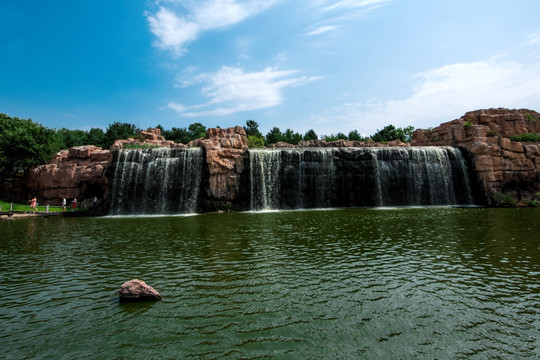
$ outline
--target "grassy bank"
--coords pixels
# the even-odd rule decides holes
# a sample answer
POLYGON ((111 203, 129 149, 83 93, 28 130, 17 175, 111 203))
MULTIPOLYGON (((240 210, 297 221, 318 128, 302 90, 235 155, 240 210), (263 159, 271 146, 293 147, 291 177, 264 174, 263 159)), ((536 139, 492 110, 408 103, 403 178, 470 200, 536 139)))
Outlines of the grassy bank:
MULTIPOLYGON (((15 203, 13 203, 13 207, 12 210, 15 211, 31 211, 30 206, 29 204, 15 203)), ((10 202, 7 202, 3 200, 0 200, 1 211, 4 212, 10 211, 10 202)), ((49 206, 49 212, 61 212, 63 209, 59 206, 49 206)), ((40 205, 36 207, 36 208, 38 212, 45 212, 46 210, 46 205, 40 205)))

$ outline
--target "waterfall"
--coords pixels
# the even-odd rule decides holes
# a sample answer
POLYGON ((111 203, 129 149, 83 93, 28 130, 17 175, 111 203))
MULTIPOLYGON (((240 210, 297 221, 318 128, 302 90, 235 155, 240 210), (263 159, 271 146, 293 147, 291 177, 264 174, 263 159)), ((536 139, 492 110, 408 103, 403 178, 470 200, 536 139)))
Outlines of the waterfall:
POLYGON ((381 148, 315 148, 293 149, 261 149, 249 151, 249 162, 250 180, 249 184, 250 206, 251 210, 305 208, 367 206, 453 205, 469 205, 474 204, 467 163, 459 149, 451 147, 383 147, 381 148))
POLYGON ((111 205, 112 214, 157 214, 190 213, 198 211, 203 165, 202 149, 198 148, 191 149, 171 148, 153 148, 151 149, 127 149, 118 151, 113 160, 112 192, 111 205))
POLYGON ((255 210, 307 208, 328 207, 332 206, 332 195, 335 180, 334 149, 317 149, 313 150, 301 149, 257 149, 249 151, 250 187, 250 209, 255 210))

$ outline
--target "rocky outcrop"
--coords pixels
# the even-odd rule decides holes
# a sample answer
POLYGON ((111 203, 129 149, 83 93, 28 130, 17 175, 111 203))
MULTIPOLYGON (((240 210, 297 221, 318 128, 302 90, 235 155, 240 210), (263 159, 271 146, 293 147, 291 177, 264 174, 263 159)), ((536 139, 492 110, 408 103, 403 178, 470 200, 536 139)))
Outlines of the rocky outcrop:
POLYGON ((145 283, 144 281, 137 279, 133 279, 122 284, 118 292, 119 294, 119 302, 131 302, 154 301, 158 301, 162 299, 161 295, 153 288, 145 283))
POLYGON ((207 201, 206 208, 210 210, 229 210, 241 208, 241 186, 246 168, 245 163, 245 155, 248 150, 246 133, 242 127, 237 126, 229 129, 212 128, 208 129, 206 138, 194 140, 188 144, 189 147, 196 146, 204 148, 206 156, 206 163, 208 171, 208 178, 207 201))
POLYGON ((144 148, 147 147, 164 147, 168 148, 175 147, 184 148, 188 147, 184 144, 176 143, 170 140, 166 140, 161 134, 161 130, 158 128, 149 128, 149 129, 141 131, 140 135, 141 139, 132 139, 134 138, 122 139, 116 140, 113 144, 110 149, 111 151, 115 151, 123 148, 130 145, 136 147, 144 148))
POLYGON ((443 124, 433 129, 414 131, 412 145, 433 146, 458 146, 467 150, 471 156, 471 161, 475 172, 488 204, 494 206, 501 205, 501 194, 507 194, 519 201, 527 201, 537 198, 537 194, 540 190, 540 145, 536 143, 524 143, 510 140, 511 136, 529 133, 540 134, 540 114, 534 111, 525 109, 513 110, 499 108, 469 112, 460 118, 443 124))
POLYGON ((62 198, 70 200, 77 197, 79 204, 91 204, 94 196, 102 199, 108 196, 108 183, 105 172, 111 161, 111 154, 109 150, 103 150, 99 147, 88 145, 73 147, 55 154, 50 163, 46 165, 36 166, 30 169, 25 179, 27 191, 38 198, 40 204, 60 205, 62 198))

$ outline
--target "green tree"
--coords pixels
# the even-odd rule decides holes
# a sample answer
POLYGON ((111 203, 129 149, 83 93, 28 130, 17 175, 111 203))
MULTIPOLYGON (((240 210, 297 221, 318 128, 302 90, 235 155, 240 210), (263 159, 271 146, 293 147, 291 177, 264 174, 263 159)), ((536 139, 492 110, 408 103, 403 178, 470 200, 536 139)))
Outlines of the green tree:
POLYGON ((338 139, 338 137, 336 135, 332 134, 328 135, 323 135, 322 138, 324 141, 329 142, 337 141, 338 139))
POLYGON ((348 135, 348 139, 354 141, 360 141, 364 139, 362 137, 357 130, 352 130, 354 131, 350 131, 348 135))
POLYGON ((274 127, 268 132, 265 138, 266 138, 266 143, 267 145, 276 143, 284 140, 284 136, 283 135, 278 127, 274 127))
POLYGON ((199 138, 203 138, 206 136, 206 132, 207 130, 205 126, 200 123, 191 123, 188 128, 191 139, 189 140, 194 140, 199 138))
POLYGON ((122 139, 132 138, 138 135, 141 130, 136 126, 132 124, 126 123, 115 122, 109 125, 105 133, 105 147, 108 148, 113 144, 115 140, 122 139))
POLYGON ((283 134, 283 141, 287 142, 287 143, 295 145, 299 143, 298 142, 302 140, 302 135, 290 129, 287 129, 283 134))
POLYGON ((164 137, 169 140, 171 140, 177 143, 187 144, 188 143, 192 140, 190 132, 185 128, 178 128, 174 127, 169 131, 164 132, 164 137))
POLYGON ((0 175, 3 179, 21 172, 26 172, 31 166, 47 163, 51 158, 53 154, 59 150, 58 141, 58 137, 55 130, 47 128, 38 123, 33 122, 31 119, 25 120, 16 117, 12 118, 5 114, 0 114, 0 175))
POLYGON ((99 146, 97 147, 107 148, 106 143, 106 135, 104 131, 100 128, 91 128, 87 133, 86 135, 87 139, 86 144, 90 145, 99 146))
POLYGON ((397 128, 393 125, 388 125, 381 130, 377 130, 377 132, 373 135, 371 137, 372 140, 378 142, 387 142, 396 140, 400 140, 403 142, 410 142, 412 139, 412 134, 414 130, 414 126, 409 126, 404 129, 402 128, 397 128))
POLYGON ((318 136, 313 129, 309 129, 305 134, 303 138, 303 140, 308 141, 313 140, 317 140, 318 138, 318 136))
POLYGON ((247 136, 253 136, 262 138, 263 137, 262 133, 258 130, 259 125, 256 121, 252 120, 247 120, 246 122, 246 126, 244 126, 244 130, 245 130, 247 136))
POLYGON ((67 149, 74 146, 79 146, 86 145, 89 143, 87 142, 88 138, 87 133, 81 130, 72 130, 65 128, 56 131, 61 149, 67 149))

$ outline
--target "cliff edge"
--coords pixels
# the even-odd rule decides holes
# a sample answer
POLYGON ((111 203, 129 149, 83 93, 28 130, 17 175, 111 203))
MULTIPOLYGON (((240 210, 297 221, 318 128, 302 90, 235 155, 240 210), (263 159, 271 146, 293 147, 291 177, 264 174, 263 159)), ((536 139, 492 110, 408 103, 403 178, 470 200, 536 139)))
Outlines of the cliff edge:
POLYGON ((512 141, 525 134, 533 134, 540 135, 540 114, 535 111, 525 109, 513 110, 503 108, 472 111, 467 113, 458 119, 445 123, 433 129, 420 129, 415 131, 413 135, 412 146, 456 146, 466 149, 471 157, 471 162, 488 205, 493 206, 502 206, 509 201, 528 202, 539 198, 540 186, 540 144, 534 142, 512 141))

